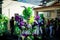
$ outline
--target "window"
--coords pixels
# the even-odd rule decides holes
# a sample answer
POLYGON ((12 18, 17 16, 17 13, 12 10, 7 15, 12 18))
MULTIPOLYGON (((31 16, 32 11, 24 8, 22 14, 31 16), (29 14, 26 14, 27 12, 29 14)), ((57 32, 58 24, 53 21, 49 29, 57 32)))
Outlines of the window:
POLYGON ((59 17, 60 19, 60 10, 57 10, 57 17, 59 17))
POLYGON ((51 13, 49 12, 47 12, 47 17, 51 17, 51 13))

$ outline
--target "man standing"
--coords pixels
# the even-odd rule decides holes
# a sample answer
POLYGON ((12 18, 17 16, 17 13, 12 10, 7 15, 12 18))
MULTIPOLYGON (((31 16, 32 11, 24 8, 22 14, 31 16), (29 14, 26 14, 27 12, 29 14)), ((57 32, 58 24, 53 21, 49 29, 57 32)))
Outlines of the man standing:
POLYGON ((10 25, 11 31, 11 35, 13 35, 14 29, 14 17, 12 17, 10 21, 10 25))

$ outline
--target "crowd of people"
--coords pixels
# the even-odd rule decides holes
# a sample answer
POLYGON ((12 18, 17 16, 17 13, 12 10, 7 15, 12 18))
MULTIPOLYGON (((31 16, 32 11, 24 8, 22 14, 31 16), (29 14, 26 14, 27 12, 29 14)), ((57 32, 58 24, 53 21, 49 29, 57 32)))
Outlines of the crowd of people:
MULTIPOLYGON (((34 21, 32 24, 29 24, 27 20, 27 22, 24 21, 23 17, 22 17, 17 14, 16 13, 14 18, 13 16, 10 21, 11 33, 13 36, 14 28, 14 21, 16 26, 17 23, 17 25, 21 31, 20 35, 21 37, 21 35, 26 37, 30 35, 34 36, 34 40, 38 40, 38 36, 39 36, 43 39, 41 40, 49 40, 50 37, 51 39, 54 38, 60 39, 59 36, 60 38, 60 18, 50 19, 45 19, 43 16, 41 17, 36 14, 34 21)), ((29 19, 28 18, 28 20, 29 20, 29 19)))

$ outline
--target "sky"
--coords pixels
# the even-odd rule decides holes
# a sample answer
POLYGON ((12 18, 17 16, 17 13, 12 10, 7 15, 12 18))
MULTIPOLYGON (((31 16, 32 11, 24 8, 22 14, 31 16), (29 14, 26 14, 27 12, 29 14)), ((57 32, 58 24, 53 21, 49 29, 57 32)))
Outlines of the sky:
POLYGON ((17 0, 20 2, 28 3, 36 5, 40 5, 40 1, 43 1, 41 0, 17 0))

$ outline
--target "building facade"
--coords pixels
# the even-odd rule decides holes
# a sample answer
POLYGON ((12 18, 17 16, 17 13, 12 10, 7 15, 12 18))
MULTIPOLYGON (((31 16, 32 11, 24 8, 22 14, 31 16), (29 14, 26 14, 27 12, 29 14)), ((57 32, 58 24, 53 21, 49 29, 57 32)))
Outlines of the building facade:
POLYGON ((48 19, 53 18, 59 17, 60 19, 60 2, 55 2, 54 4, 49 6, 41 7, 34 8, 36 14, 36 12, 44 12, 44 14, 47 13, 47 18, 50 18, 48 19))

